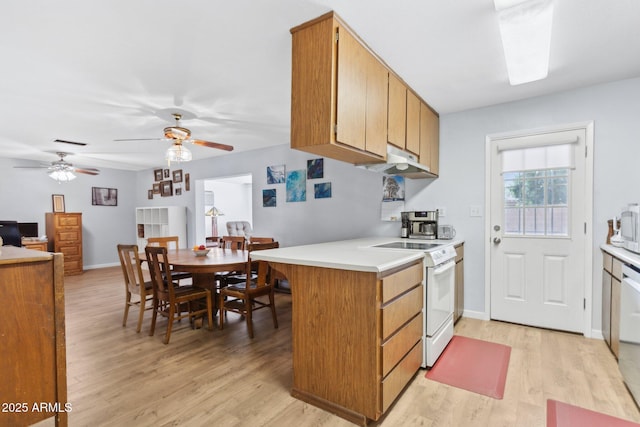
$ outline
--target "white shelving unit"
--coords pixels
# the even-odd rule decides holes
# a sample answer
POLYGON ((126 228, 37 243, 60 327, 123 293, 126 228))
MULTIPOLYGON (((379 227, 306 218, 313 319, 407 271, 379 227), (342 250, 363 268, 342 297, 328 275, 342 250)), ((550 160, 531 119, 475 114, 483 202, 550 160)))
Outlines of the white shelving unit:
POLYGON ((179 240, 179 244, 181 248, 187 248, 187 232, 186 207, 180 206, 170 206, 166 207, 140 207, 136 208, 137 245, 142 250, 147 244, 147 238, 151 237, 178 236, 179 240))

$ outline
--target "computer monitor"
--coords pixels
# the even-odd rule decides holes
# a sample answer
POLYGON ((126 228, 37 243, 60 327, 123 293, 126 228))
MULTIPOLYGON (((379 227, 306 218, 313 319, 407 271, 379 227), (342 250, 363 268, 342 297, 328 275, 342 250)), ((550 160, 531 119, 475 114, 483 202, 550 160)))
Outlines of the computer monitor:
POLYGON ((38 223, 36 222, 19 222, 18 225, 19 230, 22 237, 37 237, 39 236, 38 231, 38 223))

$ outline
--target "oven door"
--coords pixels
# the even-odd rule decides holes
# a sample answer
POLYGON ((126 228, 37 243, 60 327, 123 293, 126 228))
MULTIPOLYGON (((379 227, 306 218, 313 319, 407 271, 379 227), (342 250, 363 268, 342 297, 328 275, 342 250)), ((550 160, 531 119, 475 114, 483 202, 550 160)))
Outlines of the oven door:
POLYGON ((455 270, 455 260, 453 259, 435 267, 427 269, 426 296, 425 311, 426 309, 426 330, 427 336, 433 336, 448 319, 453 316, 454 300, 455 270))

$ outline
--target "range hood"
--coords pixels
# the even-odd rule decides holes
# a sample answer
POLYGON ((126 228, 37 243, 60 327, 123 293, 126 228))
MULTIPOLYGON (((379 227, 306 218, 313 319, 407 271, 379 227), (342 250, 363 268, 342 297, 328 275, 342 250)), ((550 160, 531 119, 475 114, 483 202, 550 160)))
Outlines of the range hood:
POLYGON ((381 163, 361 164, 356 166, 376 172, 392 175, 401 175, 410 178, 418 179, 423 178, 435 178, 436 176, 431 172, 427 166, 418 163, 416 156, 391 145, 387 145, 387 158, 385 163, 381 163))

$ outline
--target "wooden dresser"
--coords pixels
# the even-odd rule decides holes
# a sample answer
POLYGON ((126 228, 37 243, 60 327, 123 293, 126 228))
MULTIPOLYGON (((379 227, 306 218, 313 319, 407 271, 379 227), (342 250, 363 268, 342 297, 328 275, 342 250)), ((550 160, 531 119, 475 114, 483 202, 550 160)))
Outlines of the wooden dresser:
POLYGON ((67 412, 72 409, 67 400, 63 255, 5 246, 0 248, 0 294, 3 300, 3 320, 0 324, 0 352, 3 366, 0 384, 0 395, 3 406, 0 412, 0 426, 26 426, 54 416, 57 426, 67 426, 67 412))
POLYGON ((46 213, 46 232, 49 244, 48 247, 49 251, 62 253, 64 256, 64 275, 75 275, 83 273, 82 221, 82 213, 46 213))
POLYGON ((22 246, 28 249, 43 251, 45 252, 48 251, 48 241, 43 241, 37 238, 27 238, 23 237, 21 241, 22 246))

